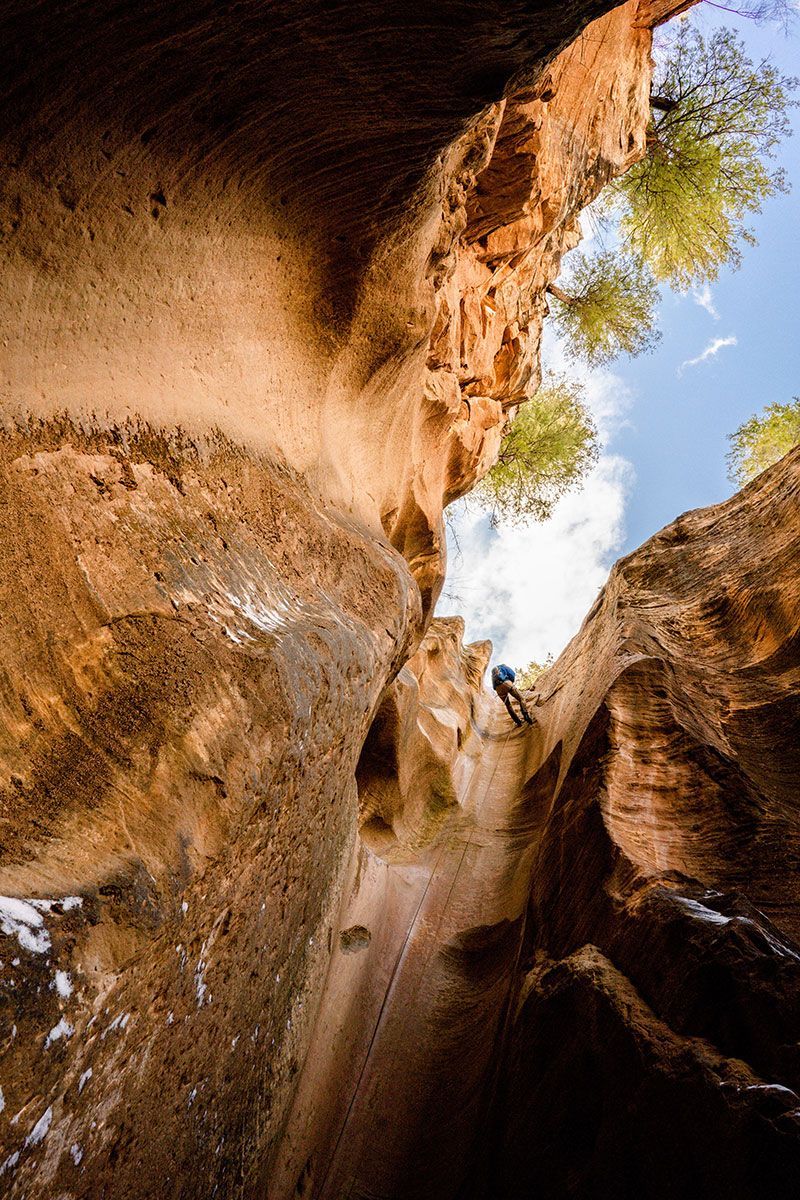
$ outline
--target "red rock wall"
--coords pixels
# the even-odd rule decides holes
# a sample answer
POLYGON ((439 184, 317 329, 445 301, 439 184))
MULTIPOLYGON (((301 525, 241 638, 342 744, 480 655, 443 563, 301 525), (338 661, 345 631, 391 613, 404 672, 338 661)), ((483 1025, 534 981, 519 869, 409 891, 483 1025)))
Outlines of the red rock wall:
MULTIPOLYGON (((463 416, 459 395, 430 406, 427 365, 444 287, 472 252, 458 241, 475 178, 489 158, 508 80, 534 88, 542 70, 606 4, 358 4, 171 4, 42 6, 14 0, 0 17, 3 172, 0 188, 3 308, 0 561, 4 634, 0 638, 0 827, 2 1086, 0 1171, 8 1194, 24 1196, 249 1196, 263 1193, 308 1048, 355 849, 360 752, 387 685, 420 641, 444 572, 441 507, 489 464, 500 434, 497 396, 463 416)), ((397 831, 416 848, 436 830, 422 808, 397 831)))
POLYGON ((729 501, 682 517, 617 565, 581 631, 527 699, 536 724, 517 730, 498 701, 475 683, 488 646, 462 647, 463 626, 456 618, 434 622, 420 649, 400 673, 367 740, 359 769, 364 844, 349 884, 341 926, 362 931, 358 950, 336 955, 272 1182, 287 1197, 300 1177, 324 1200, 343 1194, 519 1200, 523 1197, 688 1196, 699 1186, 712 1197, 792 1196, 800 1176, 800 944, 797 939, 799 659, 800 449, 729 501))
POLYGON ((536 724, 516 729, 497 700, 475 684, 488 646, 461 647, 463 627, 456 618, 436 622, 399 677, 367 742, 359 771, 365 843, 351 877, 341 924, 363 932, 357 952, 335 954, 317 1027, 272 1179, 278 1196, 289 1195, 300 1178, 319 1196, 463 1196, 481 1200, 652 1195, 732 1197, 791 1196, 800 1180, 800 942, 796 939, 800 694, 800 526, 800 449, 727 503, 687 514, 618 564, 582 629, 528 699, 536 724))
POLYGON ((687 1195, 697 1188, 712 1196, 792 1195, 800 1181, 800 952, 798 914, 800 667, 800 526, 800 451, 796 451, 722 506, 686 514, 618 565, 584 626, 545 680, 542 761, 558 758, 558 780, 540 830, 522 962, 526 975, 504 1058, 493 1196, 687 1195))
POLYGON ((796 1171, 797 1077, 797 460, 791 460, 721 508, 684 517, 618 566, 583 630, 547 678, 537 729, 517 734, 478 687, 488 647, 461 648, 458 623, 428 625, 444 572, 442 508, 488 469, 509 415, 536 382, 545 288, 578 235, 577 212, 643 149, 651 24, 667 15, 663 4, 519 4, 191 6, 41 10, 20 1, 4 12, 4 282, 0 688, 0 1015, 3 1041, 0 1178, 12 1197, 387 1196, 621 1194, 755 1195, 759 1179, 776 1195, 796 1171))

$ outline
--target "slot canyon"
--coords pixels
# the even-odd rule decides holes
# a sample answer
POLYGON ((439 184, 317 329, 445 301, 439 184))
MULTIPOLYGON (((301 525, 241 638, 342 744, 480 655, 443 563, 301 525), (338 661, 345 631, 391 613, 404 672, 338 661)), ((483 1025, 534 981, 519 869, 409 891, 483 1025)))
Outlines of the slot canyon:
POLYGON ((5 1, 0 12, 2 311, 0 466, 0 1194, 12 1200, 605 1200, 749 1200, 797 1196, 800 1178, 800 448, 720 505, 686 513, 617 564, 578 633, 541 680, 533 727, 516 729, 484 684, 491 643, 465 644, 463 621, 434 615, 447 569, 444 512, 490 469, 513 414, 538 385, 547 289, 580 236, 580 211, 646 151, 654 28, 691 5, 673 0, 352 0, 5 1))

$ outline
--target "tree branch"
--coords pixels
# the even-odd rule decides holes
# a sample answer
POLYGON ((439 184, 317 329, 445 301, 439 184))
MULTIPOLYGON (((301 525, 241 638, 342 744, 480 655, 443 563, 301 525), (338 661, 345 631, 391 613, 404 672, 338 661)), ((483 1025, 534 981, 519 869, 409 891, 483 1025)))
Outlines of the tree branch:
POLYGON ((667 113, 673 111, 678 105, 679 101, 656 95, 651 94, 650 99, 650 105, 659 111, 667 113))
POLYGON ((575 298, 569 296, 559 287, 554 282, 547 285, 546 291, 561 302, 567 305, 573 305, 577 302, 575 298))

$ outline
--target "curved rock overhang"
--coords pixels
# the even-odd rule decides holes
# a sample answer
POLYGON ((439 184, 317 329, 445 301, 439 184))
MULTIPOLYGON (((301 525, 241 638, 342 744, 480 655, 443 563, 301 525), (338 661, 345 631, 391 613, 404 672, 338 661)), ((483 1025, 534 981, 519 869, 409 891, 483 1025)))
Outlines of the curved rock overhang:
MULTIPOLYGON (((679 1058, 698 1105, 736 1089, 737 1119, 721 1117, 720 1145, 749 1144, 790 1170, 795 1067, 780 1058, 794 1031, 796 892, 770 876, 794 863, 796 601, 790 525, 797 474, 777 472, 720 513, 684 519, 620 566, 560 668, 539 729, 545 744, 500 746, 476 689, 487 646, 462 651, 456 627, 427 629, 444 571, 442 509, 488 469, 509 416, 536 384, 546 285, 578 238, 578 210, 642 151, 648 109, 650 29, 675 3, 445 4, 5 5, 2 17, 3 430, 0 439, 2 601, 0 767, 3 1068, 1 1181, 12 1196, 315 1196, 339 1186, 452 1191, 473 1169, 465 1154, 497 1088, 494 1186, 567 1187, 570 1156, 530 1157, 529 1145, 548 1147, 547 1089, 529 1088, 546 1051, 565 1125, 576 1111, 612 1150, 620 1131, 569 1100, 590 1062, 619 1090, 642 1082, 603 1057, 603 1037, 560 1058, 540 1029, 591 1025, 665 1078, 679 1058), (727 1025, 706 1012, 708 958, 735 991, 727 1025), (758 1029, 774 1015, 769 981, 777 971, 787 1001, 773 1038, 758 1029), (407 1011, 427 1001, 431 1021, 409 1050, 407 1011), (385 1060, 359 1058, 386 1010, 385 1060), (521 966, 528 973, 517 1024, 508 1000, 521 966), (666 985, 656 974, 682 937, 693 953, 672 959, 666 985), (351 1098, 358 1141, 340 1153, 351 1098), (408 934, 408 971, 385 987, 408 934), (462 1103, 454 1115, 440 1102, 443 1077, 462 1103), (666 994, 686 966, 685 1005, 666 994), (696 547, 722 538, 710 570, 696 547), (764 1134, 753 1096, 776 1120, 764 1134), (717 959, 707 932, 728 930, 717 959), (724 1063, 696 1045, 718 1043, 724 1063)), ((581 1187, 599 1187, 585 1137, 581 1187)), ((657 1105, 636 1117, 646 1134, 657 1105)))

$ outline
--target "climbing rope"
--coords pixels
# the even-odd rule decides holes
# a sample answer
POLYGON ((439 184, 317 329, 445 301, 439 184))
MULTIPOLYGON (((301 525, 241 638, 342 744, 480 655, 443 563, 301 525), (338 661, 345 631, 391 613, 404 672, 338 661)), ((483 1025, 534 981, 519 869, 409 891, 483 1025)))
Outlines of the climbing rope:
POLYGON ((422 894, 392 970, 386 992, 382 1001, 361 1069, 335 1144, 319 1188, 316 1193, 315 1200, 320 1200, 325 1188, 353 1108, 378 1034, 385 1009, 392 991, 395 980, 424 902, 447 845, 443 843, 422 894))
MULTIPOLYGON (((445 841, 440 849, 394 964, 386 990, 357 1080, 321 1183, 315 1194, 315 1200, 320 1200, 325 1189, 362 1084, 393 988, 431 885, 438 872, 442 857, 448 846, 445 841)), ((474 824, 464 844, 460 858, 440 914, 432 940, 434 946, 451 899, 475 831, 474 824)), ((488 794, 494 779, 500 759, 513 729, 509 729, 504 738, 491 775, 484 792, 484 797, 488 794)), ((465 792, 465 797, 469 796, 481 758, 477 758, 465 792)), ((420 988, 423 983, 434 952, 432 948, 424 964, 420 981, 420 988)), ((348 1194, 349 1200, 356 1185, 361 1161, 359 1157, 348 1194)))

